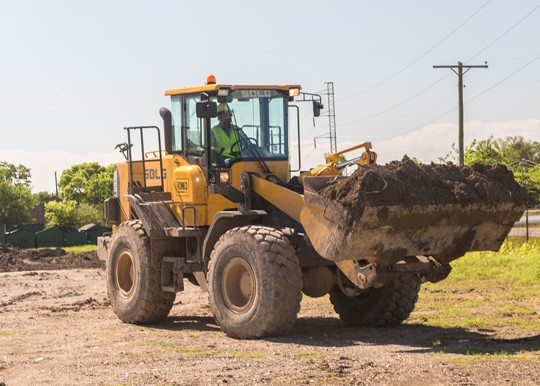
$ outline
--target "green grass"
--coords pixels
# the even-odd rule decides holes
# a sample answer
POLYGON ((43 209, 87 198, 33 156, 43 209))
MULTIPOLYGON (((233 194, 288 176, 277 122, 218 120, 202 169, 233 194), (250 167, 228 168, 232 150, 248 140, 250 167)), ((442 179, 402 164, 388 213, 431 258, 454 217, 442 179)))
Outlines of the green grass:
POLYGON ((174 353, 179 354, 184 357, 204 357, 218 355, 219 351, 215 349, 204 348, 202 347, 186 346, 170 344, 164 344, 159 342, 155 342, 150 345, 159 347, 166 352, 174 353))
POLYGON ((73 246, 67 247, 63 247, 64 250, 69 253, 77 253, 90 252, 97 251, 97 245, 89 244, 87 245, 73 246))
POLYGON ((319 352, 299 352, 297 355, 299 358, 311 360, 321 360, 325 358, 324 354, 319 352))
POLYGON ((246 351, 248 352, 235 351, 237 352, 233 352, 229 353, 230 356, 235 357, 246 359, 252 359, 261 358, 265 357, 265 354, 260 352, 254 352, 246 351))
MULTIPOLYGON (((540 228, 540 224, 536 223, 529 223, 528 226, 530 228, 540 228)), ((523 225, 519 224, 520 225, 515 225, 516 228, 526 228, 526 226, 524 223, 523 225)))
POLYGON ((537 353, 521 352, 514 353, 503 350, 491 353, 478 352, 472 351, 464 351, 461 356, 455 357, 450 357, 446 359, 449 362, 459 364, 469 364, 467 365, 482 363, 505 360, 514 362, 519 361, 519 362, 540 363, 540 358, 537 353))
POLYGON ((69 253, 80 253, 97 251, 97 245, 91 244, 86 244, 84 245, 73 246, 63 247, 49 247, 31 248, 27 250, 31 250, 50 249, 60 248, 64 250, 69 253))
POLYGON ((521 285, 525 286, 529 285, 540 284, 540 241, 535 239, 531 240, 527 243, 520 243, 513 238, 504 242, 499 252, 477 252, 469 253, 452 263, 453 271, 446 280, 450 282, 456 282, 466 280, 491 279, 509 281, 517 285, 521 285))
POLYGON ((145 358, 148 357, 148 354, 139 353, 133 352, 130 352, 126 353, 122 353, 118 354, 118 357, 122 359, 137 359, 145 357, 145 358))
POLYGON ((453 270, 448 278, 438 283, 427 283, 423 285, 417 307, 408 322, 440 327, 503 328, 512 328, 527 331, 540 329, 540 295, 540 241, 532 240, 527 243, 521 243, 514 238, 504 243, 499 252, 477 252, 469 253, 452 263, 453 270))

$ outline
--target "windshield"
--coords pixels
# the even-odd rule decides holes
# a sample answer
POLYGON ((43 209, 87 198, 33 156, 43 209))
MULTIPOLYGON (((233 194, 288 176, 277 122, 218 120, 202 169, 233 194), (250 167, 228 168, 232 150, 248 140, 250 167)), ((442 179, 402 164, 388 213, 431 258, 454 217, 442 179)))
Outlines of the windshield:
POLYGON ((211 119, 209 136, 204 131, 203 119, 197 118, 196 107, 200 99, 200 93, 192 94, 176 95, 172 97, 171 111, 172 115, 172 151, 186 155, 198 157, 204 157, 205 149, 210 148, 209 157, 210 167, 228 167, 237 160, 288 160, 288 133, 287 129, 288 117, 288 96, 286 92, 275 90, 259 90, 238 90, 230 92, 225 101, 220 102, 215 94, 210 96, 210 100, 218 105, 218 116, 211 119), (211 143, 206 144, 207 137, 211 143))
POLYGON ((276 90, 237 90, 230 93, 226 102, 218 102, 216 96, 210 99, 218 104, 218 117, 211 119, 211 166, 228 166, 233 162, 240 159, 245 160, 260 158, 264 160, 288 159, 287 112, 287 106, 288 96, 276 90))

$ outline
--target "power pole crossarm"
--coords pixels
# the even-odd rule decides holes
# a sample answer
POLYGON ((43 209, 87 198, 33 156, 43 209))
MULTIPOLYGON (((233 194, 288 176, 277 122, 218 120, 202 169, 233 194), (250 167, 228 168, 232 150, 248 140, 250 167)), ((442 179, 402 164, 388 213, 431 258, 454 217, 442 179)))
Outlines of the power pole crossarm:
MULTIPOLYGON (((451 69, 459 67, 459 63, 461 63, 462 62, 458 62, 458 65, 434 65, 433 68, 451 68, 451 69)), ((488 65, 486 64, 484 65, 462 65, 463 68, 468 68, 466 69, 473 68, 488 68, 488 65)))
POLYGON ((461 61, 456 65, 434 65, 433 68, 449 68, 453 70, 458 76, 458 91, 459 113, 459 164, 464 166, 464 123, 463 100, 463 75, 467 72, 472 68, 488 68, 487 62, 483 65, 463 65, 461 61))

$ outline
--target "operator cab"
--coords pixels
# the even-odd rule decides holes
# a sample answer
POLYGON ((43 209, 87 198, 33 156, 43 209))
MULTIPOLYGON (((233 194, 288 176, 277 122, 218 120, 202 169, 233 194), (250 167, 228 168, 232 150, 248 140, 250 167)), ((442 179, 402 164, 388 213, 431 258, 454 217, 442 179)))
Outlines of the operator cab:
POLYGON ((198 164, 209 169, 224 168, 231 168, 233 164, 239 161, 288 161, 288 103, 292 90, 297 96, 300 86, 239 86, 207 85, 196 88, 189 88, 169 91, 165 94, 171 95, 171 116, 170 139, 165 135, 167 152, 183 155, 191 164, 198 164), (228 124, 218 117, 218 110, 224 116, 228 115, 228 124), (228 140, 227 145, 223 145, 223 138, 228 140), (227 138, 221 134, 225 128, 227 138))

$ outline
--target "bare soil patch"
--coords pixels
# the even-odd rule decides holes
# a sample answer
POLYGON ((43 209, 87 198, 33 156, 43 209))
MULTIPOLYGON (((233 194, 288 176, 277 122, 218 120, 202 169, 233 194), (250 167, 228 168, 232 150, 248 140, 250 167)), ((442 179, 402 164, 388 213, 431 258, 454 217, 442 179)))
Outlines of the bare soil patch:
POLYGON ((0 272, 28 271, 29 270, 54 270, 65 269, 104 268, 104 263, 98 259, 96 252, 73 253, 68 253, 64 250, 60 248, 50 249, 48 248, 27 250, 14 247, 8 244, 0 244, 0 272))
MULTIPOLYGON (((63 260, 73 258, 55 251, 60 256, 44 256, 31 258, 24 252, 8 249, 11 272, 0 273, 0 383, 8 386, 49 384, 60 385, 119 385, 296 384, 367 385, 378 384, 405 385, 450 385, 537 384, 540 371, 540 331, 520 331, 513 328, 482 330, 470 328, 442 328, 419 324, 407 324, 394 328, 349 328, 337 318, 327 297, 314 299, 305 296, 296 326, 287 335, 260 340, 237 340, 226 337, 215 323, 210 311, 207 294, 185 281, 186 290, 178 294, 170 316, 158 325, 144 326, 124 324, 115 317, 107 298, 103 268, 73 269, 63 260), (56 261, 67 270, 32 270, 34 259, 49 268, 56 261), (12 262, 18 255, 23 262, 12 262)), ((94 258, 77 257, 79 265, 95 264, 94 258)), ((486 295, 478 291, 467 295, 481 297, 486 295)), ((2 262, 8 261, 2 252, 0 258, 2 262)))

